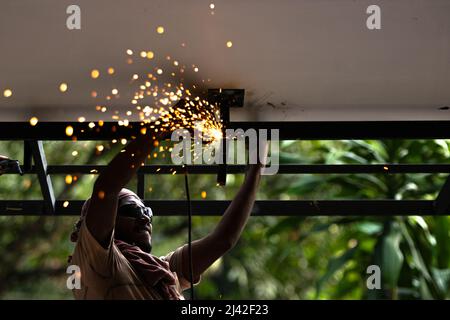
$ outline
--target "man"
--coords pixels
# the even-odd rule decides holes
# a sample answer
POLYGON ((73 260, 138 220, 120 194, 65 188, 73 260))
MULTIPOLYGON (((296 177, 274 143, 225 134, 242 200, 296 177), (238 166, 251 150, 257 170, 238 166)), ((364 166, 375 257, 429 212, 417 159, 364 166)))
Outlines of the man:
MULTIPOLYGON (((80 266, 81 289, 74 289, 75 299, 183 299, 181 292, 190 286, 188 279, 190 275, 188 246, 184 245, 160 258, 151 255, 152 241, 152 211, 146 207, 136 194, 124 188, 139 168, 151 151, 151 147, 162 137, 141 134, 114 158, 96 180, 91 198, 84 204, 81 218, 73 235, 72 240, 77 242, 70 264, 80 266)), ((214 230, 205 237, 192 242, 192 269, 194 283, 198 283, 203 272, 236 244, 251 213, 260 179, 261 165, 249 165, 244 183, 214 230)))

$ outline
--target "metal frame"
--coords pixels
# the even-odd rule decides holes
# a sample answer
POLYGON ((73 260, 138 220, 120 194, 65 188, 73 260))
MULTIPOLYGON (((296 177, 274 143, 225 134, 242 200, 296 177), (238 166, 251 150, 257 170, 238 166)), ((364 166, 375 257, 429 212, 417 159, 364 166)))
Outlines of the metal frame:
MULTIPOLYGON (((0 122, 0 140, 25 140, 24 164, 22 167, 27 174, 38 174, 44 200, 16 201, 0 200, 0 215, 40 215, 44 214, 71 215, 79 215, 83 200, 70 201, 67 207, 63 206, 64 201, 55 201, 50 174, 89 174, 101 172, 106 166, 92 165, 65 165, 61 166, 47 165, 42 146, 42 140, 108 140, 133 137, 139 133, 140 123, 133 123, 127 127, 119 126, 115 123, 107 122, 100 126, 97 122, 95 128, 89 128, 87 123, 65 122, 57 122, 39 123, 34 127, 26 122, 0 122), (65 128, 69 125, 73 127, 76 136, 68 137, 65 133, 65 128), (31 166, 31 154, 36 165, 31 166)), ((281 140, 329 140, 362 139, 441 139, 450 138, 450 121, 375 121, 371 122, 229 122, 228 128, 279 129, 281 140)), ((401 215, 450 215, 450 176, 435 200, 344 200, 332 201, 322 200, 312 201, 308 200, 296 201, 256 201, 253 211, 253 215, 288 216, 300 216, 321 215, 325 216, 368 215, 380 216, 401 215)), ((279 174, 356 174, 360 173, 383 174, 428 173, 450 173, 450 164, 387 164, 365 165, 291 165, 280 165, 279 174)), ((186 202, 182 200, 144 200, 152 207, 156 215, 171 216, 184 215, 186 202)), ((230 201, 197 200, 192 202, 193 215, 222 215, 230 201)), ((145 174, 171 174, 173 170, 182 171, 180 166, 160 165, 145 165, 138 171, 138 194, 143 198, 145 187, 145 174)), ((187 166, 190 174, 215 174, 220 170, 218 165, 187 166)), ((230 165, 226 167, 228 173, 243 173, 246 166, 230 165)))
MULTIPOLYGON (((342 200, 332 201, 322 200, 318 201, 302 200, 279 201, 275 200, 256 201, 251 215, 260 216, 374 216, 436 215, 434 201, 430 200, 342 200)), ((46 215, 44 200, 29 200, 27 201, 0 201, 0 214, 5 215, 46 215)), ((185 216, 186 200, 145 200, 146 205, 150 206, 156 216, 185 216)), ((193 215, 202 216, 214 216, 221 215, 229 204, 230 200, 191 200, 193 215)), ((79 215, 84 201, 80 200, 69 201, 68 207, 64 207, 64 201, 60 200, 56 202, 56 211, 58 216, 79 215)))
MULTIPOLYGON (((47 169, 48 167, 44 150, 42 141, 24 141, 24 149, 29 149, 30 150, 34 160, 37 175, 38 175, 40 185, 42 194, 44 199, 44 213, 49 214, 55 214, 55 204, 56 200, 54 195, 52 181, 47 169)), ((24 150, 24 155, 29 156, 24 150)), ((27 166, 29 165, 29 161, 27 161, 27 166)))
MULTIPOLYGON (((332 121, 298 122, 289 121, 277 122, 229 122, 228 127, 232 129, 280 129, 280 140, 334 140, 357 139, 372 139, 376 140, 387 139, 450 139, 450 121, 332 121)), ((109 140, 121 138, 129 138, 139 134, 140 122, 133 122, 128 127, 120 126, 114 122, 106 122, 100 127, 97 122, 95 128, 89 128, 88 123, 70 122, 39 122, 36 126, 32 126, 27 122, 0 122, 0 140, 109 140), (69 137, 65 134, 65 127, 72 126, 77 135, 69 137)))

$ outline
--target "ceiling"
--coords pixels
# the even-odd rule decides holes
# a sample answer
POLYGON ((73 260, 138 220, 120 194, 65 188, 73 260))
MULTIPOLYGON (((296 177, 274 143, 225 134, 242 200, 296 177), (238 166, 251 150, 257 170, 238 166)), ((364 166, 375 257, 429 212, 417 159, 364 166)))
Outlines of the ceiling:
POLYGON ((181 76, 172 63, 175 59, 185 66, 184 80, 203 88, 242 88, 246 90, 246 106, 232 112, 232 120, 326 121, 331 120, 437 120, 450 119, 450 91, 450 0, 399 0, 395 1, 335 0, 272 1, 266 0, 190 0, 117 0, 75 1, 81 7, 81 30, 68 30, 66 26, 66 8, 74 1, 52 0, 3 0, 0 5, 0 91, 11 88, 14 94, 8 98, 0 96, 0 121, 24 121, 35 115, 42 121, 76 120, 80 115, 92 120, 110 117, 113 110, 124 112, 133 108, 129 101, 134 91, 129 77, 134 73, 143 74, 161 68, 165 72, 159 79, 161 84, 169 78, 178 81, 181 76), (371 31, 366 28, 366 8, 375 2, 382 8, 382 30, 371 31), (104 97, 117 87, 121 96, 107 102, 104 97), (155 52, 153 60, 138 57, 141 50, 155 52), (108 113, 95 111, 95 105, 108 104, 108 113), (133 64, 127 64, 127 49, 134 50, 133 64), (62 93, 57 89, 62 81, 68 84, 68 92, 62 93), (90 72, 94 68, 100 71, 99 79, 91 79, 90 72), (106 75, 108 66, 116 68, 113 76, 106 75), (164 26, 164 34, 156 33, 156 26, 164 26), (98 92, 97 98, 90 97, 93 90, 98 92), (226 41, 232 41, 233 47, 227 48, 226 41), (177 71, 177 76, 170 78, 171 71, 177 71), (209 9, 213 1, 215 10, 209 9))

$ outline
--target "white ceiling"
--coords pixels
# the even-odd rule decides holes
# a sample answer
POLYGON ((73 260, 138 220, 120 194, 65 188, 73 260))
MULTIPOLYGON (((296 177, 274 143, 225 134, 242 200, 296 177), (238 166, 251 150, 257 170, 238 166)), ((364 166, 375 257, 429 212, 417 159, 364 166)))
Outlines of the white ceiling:
POLYGON ((187 66, 186 78, 204 87, 246 88, 246 108, 232 112, 232 120, 410 120, 450 119, 450 110, 438 110, 444 106, 450 106, 450 0, 398 0, 394 1, 336 0, 271 1, 267 0, 158 0, 98 0, 94 1, 30 0, 1 0, 0 8, 0 89, 11 88, 14 96, 7 98, 0 96, 0 121, 27 120, 35 114, 41 120, 73 120, 82 115, 90 119, 106 118, 104 114, 95 111, 95 105, 105 103, 104 98, 90 98, 90 92, 95 89, 103 97, 114 87, 119 89, 122 98, 114 100, 114 110, 130 110, 129 96, 134 92, 128 81, 133 72, 143 73, 159 66, 166 71, 174 69, 165 58, 168 54, 187 66), (379 4, 382 10, 382 31, 369 31, 366 27, 366 7, 371 4, 379 4), (66 28, 66 6, 76 3, 81 7, 82 30, 70 31, 66 28), (155 59, 151 61, 136 57, 133 65, 126 65, 126 49, 155 51, 155 59), (101 70, 100 79, 92 80, 89 75, 92 68, 101 70), (64 94, 57 91, 60 82, 68 82, 69 90, 64 94), (115 77, 108 77, 105 71, 110 65, 116 69, 115 77), (155 30, 158 25, 164 26, 166 32, 159 36, 155 30), (216 7, 212 16, 209 5, 212 1, 216 7), (192 72, 192 63, 199 67, 199 73, 192 72), (233 43, 232 49, 225 46, 230 39, 233 43))

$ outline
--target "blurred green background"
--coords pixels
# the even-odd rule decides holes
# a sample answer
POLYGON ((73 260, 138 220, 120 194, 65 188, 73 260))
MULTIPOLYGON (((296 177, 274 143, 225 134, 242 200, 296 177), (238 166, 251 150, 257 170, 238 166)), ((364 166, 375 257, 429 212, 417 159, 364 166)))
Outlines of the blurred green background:
MULTIPOLYGON (((236 247, 209 269, 195 290, 199 299, 445 299, 450 297, 450 217, 388 216, 382 217, 252 217, 236 247), (368 290, 366 268, 372 264, 380 265, 382 275, 382 290, 368 290)), ((0 216, 0 299, 73 299, 71 291, 66 288, 67 258, 75 247, 68 239, 77 217, 44 217, 0 216)), ((325 199, 329 200, 346 199, 434 199, 446 179, 446 175, 432 174, 386 174, 376 175, 361 174, 355 175, 280 175, 263 177, 258 199, 298 200, 325 199)), ((447 163, 450 159, 450 140, 389 140, 379 141, 346 140, 342 141, 282 141, 280 163, 315 164, 438 163, 447 163)), ((44 142, 48 164, 106 164, 121 149, 118 143, 92 142, 44 142)), ((187 241, 187 217, 160 217, 156 216, 153 225, 154 255, 164 255, 187 241)), ((191 199, 232 199, 243 180, 243 175, 229 175, 226 188, 217 187, 215 175, 190 175, 191 199)), ((2 175, 0 179, 0 199, 41 199, 39 183, 36 176, 2 175)), ((184 199, 183 175, 158 175, 146 177, 146 199, 184 199)), ((57 198, 63 200, 84 199, 90 196, 95 175, 73 176, 69 185, 65 175, 53 175, 52 179, 57 198)), ((220 217, 193 217, 193 238, 202 237, 212 230, 220 217)), ((15 159, 23 159, 23 144, 19 142, 0 142, 0 153, 15 159)), ((168 155, 162 152, 152 163, 168 163, 168 155)), ((136 191, 136 180, 127 187, 136 191)))

